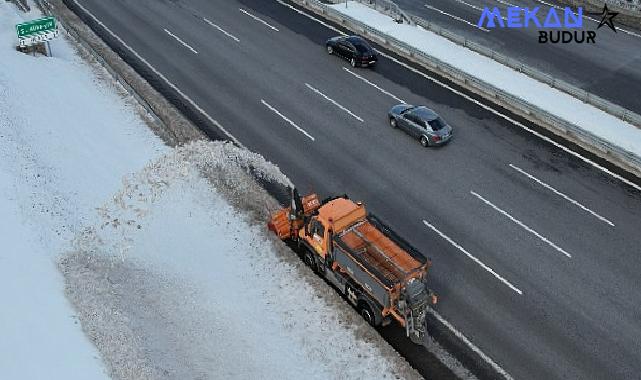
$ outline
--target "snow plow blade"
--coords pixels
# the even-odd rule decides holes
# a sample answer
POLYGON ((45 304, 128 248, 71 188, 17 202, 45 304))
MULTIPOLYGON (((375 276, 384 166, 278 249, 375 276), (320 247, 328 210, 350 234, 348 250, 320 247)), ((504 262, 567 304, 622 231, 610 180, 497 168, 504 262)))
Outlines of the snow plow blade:
POLYGON ((282 240, 291 239, 296 232, 303 226, 303 220, 305 216, 309 216, 321 206, 318 195, 313 193, 301 198, 295 188, 290 188, 291 202, 291 206, 286 208, 281 209, 272 214, 270 221, 267 223, 268 229, 272 231, 282 240))

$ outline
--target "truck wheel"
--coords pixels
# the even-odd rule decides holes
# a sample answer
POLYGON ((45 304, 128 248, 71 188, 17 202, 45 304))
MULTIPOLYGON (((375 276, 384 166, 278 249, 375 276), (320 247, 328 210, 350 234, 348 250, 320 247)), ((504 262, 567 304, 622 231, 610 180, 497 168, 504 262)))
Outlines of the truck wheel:
POLYGON ((421 345, 423 344, 423 337, 416 333, 412 333, 411 335, 410 333, 410 339, 414 344, 421 345))
POLYGON ((364 303, 362 303, 359 308, 359 311, 361 315, 366 322, 372 326, 375 326, 375 319, 374 315, 372 311, 368 305, 364 303))
POLYGON ((317 273, 317 269, 316 264, 311 252, 309 250, 305 250, 304 259, 305 264, 309 267, 311 268, 314 273, 317 273))

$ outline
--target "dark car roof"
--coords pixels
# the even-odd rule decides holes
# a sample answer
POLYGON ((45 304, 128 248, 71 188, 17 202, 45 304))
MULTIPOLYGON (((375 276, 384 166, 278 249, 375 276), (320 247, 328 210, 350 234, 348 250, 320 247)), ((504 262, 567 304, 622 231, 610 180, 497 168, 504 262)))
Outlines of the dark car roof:
POLYGON ((432 110, 426 107, 422 106, 419 107, 411 111, 413 115, 414 114, 422 119, 429 121, 433 120, 439 117, 439 115, 437 114, 432 110))
POLYGON ((353 44, 357 44, 367 46, 369 47, 369 45, 362 37, 353 35, 354 36, 350 36, 346 37, 346 40, 351 43, 353 44))

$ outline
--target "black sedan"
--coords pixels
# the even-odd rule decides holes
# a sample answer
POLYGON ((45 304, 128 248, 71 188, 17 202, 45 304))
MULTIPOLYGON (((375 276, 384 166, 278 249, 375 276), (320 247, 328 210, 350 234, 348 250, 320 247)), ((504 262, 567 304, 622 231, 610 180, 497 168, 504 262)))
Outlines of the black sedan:
POLYGON ((448 124, 437 114, 432 110, 424 106, 415 106, 404 104, 393 106, 388 115, 388 119, 391 127, 401 129, 410 135, 418 139, 424 147, 442 145, 448 142, 452 136, 452 127, 448 124))
POLYGON ((326 43, 326 48, 328 53, 340 56, 348 60, 352 67, 361 66, 361 67, 374 66, 378 59, 376 54, 372 48, 362 37, 356 36, 337 36, 329 39, 326 43))

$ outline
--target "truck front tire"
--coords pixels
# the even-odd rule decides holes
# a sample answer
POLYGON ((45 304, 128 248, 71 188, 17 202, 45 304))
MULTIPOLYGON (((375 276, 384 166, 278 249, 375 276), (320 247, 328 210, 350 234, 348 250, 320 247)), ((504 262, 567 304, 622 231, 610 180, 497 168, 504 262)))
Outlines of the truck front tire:
POLYGON ((315 273, 317 273, 317 266, 313 256, 313 253, 311 252, 307 249, 305 249, 304 256, 303 258, 306 265, 311 268, 311 270, 315 273))

